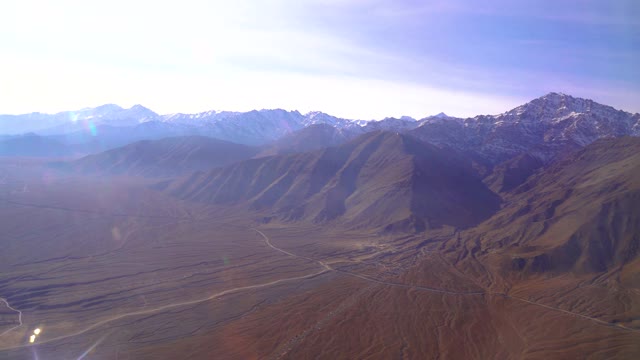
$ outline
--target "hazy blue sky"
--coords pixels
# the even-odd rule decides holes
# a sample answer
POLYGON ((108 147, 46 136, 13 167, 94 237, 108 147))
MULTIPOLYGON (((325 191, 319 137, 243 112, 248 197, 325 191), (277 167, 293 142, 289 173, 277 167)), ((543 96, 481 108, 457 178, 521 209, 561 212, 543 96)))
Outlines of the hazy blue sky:
POLYGON ((553 90, 589 98, 629 111, 640 112, 640 0, 513 1, 315 0, 138 1, 132 0, 90 1, 59 1, 5 0, 0 11, 0 113, 51 112, 109 103, 127 106, 139 103, 161 113, 268 108, 298 109, 302 112, 321 110, 335 115, 364 119, 406 115, 421 117, 442 111, 459 116, 501 112, 553 90))

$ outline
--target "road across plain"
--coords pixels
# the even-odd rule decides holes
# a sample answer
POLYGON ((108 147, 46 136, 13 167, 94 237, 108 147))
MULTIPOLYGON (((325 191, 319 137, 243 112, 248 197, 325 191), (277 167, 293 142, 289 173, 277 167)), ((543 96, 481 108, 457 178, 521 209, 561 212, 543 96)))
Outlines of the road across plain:
POLYGON ((18 313, 18 317, 19 325, 13 327, 1 333, 0 332, 0 336, 2 336, 10 332, 15 329, 19 328, 23 325, 22 318, 22 313, 21 311, 14 308, 10 305, 6 299, 2 298, 0 298, 0 302, 3 302, 6 306, 8 308, 18 313))
MULTIPOLYGON (((599 319, 538 303, 518 297, 513 297, 505 293, 483 292, 459 292, 413 285, 385 281, 362 275, 334 268, 322 261, 292 253, 274 246, 267 235, 255 228, 253 230, 262 236, 266 245, 274 250, 291 257, 313 261, 324 268, 319 271, 311 274, 277 280, 261 284, 239 287, 221 291, 203 298, 189 301, 174 303, 151 309, 142 310, 118 315, 102 320, 76 332, 44 340, 34 344, 26 344, 4 348, 0 350, 9 350, 29 347, 35 345, 49 343, 84 334, 98 327, 127 317, 152 314, 157 312, 190 305, 194 305, 240 291, 266 287, 290 281, 308 279, 332 271, 383 285, 451 295, 471 296, 488 295, 499 296, 556 311, 594 322, 601 325, 634 332, 640 332, 640 330, 627 327, 623 325, 609 323, 599 319)), ((4 298, 0 298, 9 308, 19 313, 20 325, 3 332, 1 336, 18 327, 22 326, 22 312, 11 307, 4 298)))
POLYGON ((505 293, 491 292, 482 291, 478 292, 458 292, 441 289, 384 281, 363 275, 350 272, 344 270, 336 269, 319 260, 313 259, 308 257, 300 256, 279 248, 273 245, 268 237, 261 230, 253 229, 261 235, 268 246, 280 252, 290 256, 316 262, 324 267, 328 271, 333 271, 362 279, 368 281, 390 286, 399 287, 452 295, 492 295, 514 300, 541 307, 591 321, 596 322, 597 324, 638 333, 640 330, 628 327, 621 324, 614 324, 599 319, 576 313, 566 310, 528 300, 523 298, 511 296, 505 293))

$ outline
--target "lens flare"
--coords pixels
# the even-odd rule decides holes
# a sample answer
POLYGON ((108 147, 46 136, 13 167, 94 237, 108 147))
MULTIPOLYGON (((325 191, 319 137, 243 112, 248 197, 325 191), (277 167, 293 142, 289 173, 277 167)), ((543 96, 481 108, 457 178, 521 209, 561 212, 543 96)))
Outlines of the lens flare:
POLYGON ((36 338, 36 335, 31 335, 29 339, 30 344, 31 343, 34 343, 36 338))
POLYGON ((77 358, 77 360, 81 360, 83 359, 90 353, 102 342, 111 334, 109 332, 99 339, 84 352, 77 358))
POLYGON ((93 122, 89 121, 88 124, 89 130, 92 136, 97 136, 97 128, 93 122))
POLYGON ((41 329, 39 328, 35 328, 37 329, 34 329, 33 333, 36 335, 39 335, 41 333, 41 329))

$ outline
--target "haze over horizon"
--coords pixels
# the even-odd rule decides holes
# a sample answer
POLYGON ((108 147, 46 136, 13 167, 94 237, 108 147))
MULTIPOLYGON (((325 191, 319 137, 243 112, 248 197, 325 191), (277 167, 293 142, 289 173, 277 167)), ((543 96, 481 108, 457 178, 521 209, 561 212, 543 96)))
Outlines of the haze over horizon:
MULTIPOLYGON (((160 116, 187 115, 193 115, 206 114, 212 112, 220 113, 229 112, 234 112, 233 110, 219 109, 211 109, 204 111, 195 113, 183 112, 166 113, 158 112, 141 104, 135 104, 128 106, 122 106, 118 104, 110 103, 106 103, 93 107, 86 107, 74 109, 68 109, 55 112, 34 112, 18 114, 0 114, 1 115, 13 115, 20 116, 34 114, 55 115, 61 113, 69 113, 75 116, 77 112, 96 109, 102 107, 108 107, 113 106, 124 110, 133 109, 140 106, 154 112, 160 116)), ((296 109, 268 108, 256 108, 243 111, 237 111, 237 113, 247 113, 253 111, 261 111, 282 110, 290 112, 297 112, 304 116, 315 113, 324 113, 331 116, 335 114, 327 113, 321 110, 306 111, 300 111, 296 109)), ((527 104, 536 99, 530 99, 527 101, 507 109, 491 114, 475 114, 475 116, 492 116, 507 113, 517 107, 527 104)), ((431 117, 438 117, 443 115, 449 117, 456 117, 455 115, 447 114, 443 112, 439 112, 417 117, 412 117, 417 121, 431 117)), ((378 121, 383 120, 382 117, 365 119, 359 118, 342 118, 346 120, 363 121, 378 121)), ((566 95, 575 98, 570 94, 566 94, 559 92, 551 92, 535 98, 544 98, 552 94, 566 95)), ((393 118, 403 118, 408 115, 389 116, 384 119, 393 118)), ((625 109, 613 108, 619 110, 632 114, 634 113, 625 109)), ((68 120, 75 122, 79 119, 73 117, 68 120)), ((599 103, 602 105, 609 106, 611 105, 599 103)), ((587 100, 592 100, 594 99, 584 99, 587 100)), ((471 118, 471 115, 466 118, 471 118)), ((599 102, 594 100, 598 104, 599 102)))
POLYGON ((0 16, 1 45, 0 70, 0 113, 56 112, 114 103, 126 108, 139 103, 159 113, 192 113, 211 110, 245 111, 264 108, 280 108, 305 112, 318 110, 343 118, 376 119, 406 115, 418 118, 443 112, 456 117, 501 113, 551 91, 587 98, 630 112, 640 112, 640 52, 639 3, 626 0, 615 1, 523 2, 494 1, 479 10, 469 1, 441 1, 313 0, 302 3, 287 0, 222 2, 190 1, 176 5, 142 1, 117 1, 96 5, 72 0, 53 3, 30 0, 8 4, 0 16))

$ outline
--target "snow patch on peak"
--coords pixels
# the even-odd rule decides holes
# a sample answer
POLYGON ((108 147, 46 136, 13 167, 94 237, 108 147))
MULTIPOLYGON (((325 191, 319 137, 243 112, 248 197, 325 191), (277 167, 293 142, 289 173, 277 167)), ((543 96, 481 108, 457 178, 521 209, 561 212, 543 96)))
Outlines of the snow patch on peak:
POLYGON ((311 119, 317 116, 319 116, 328 115, 320 111, 311 111, 307 113, 304 116, 311 119))

